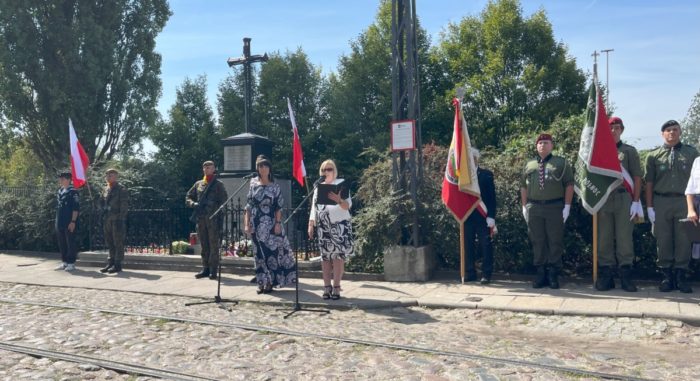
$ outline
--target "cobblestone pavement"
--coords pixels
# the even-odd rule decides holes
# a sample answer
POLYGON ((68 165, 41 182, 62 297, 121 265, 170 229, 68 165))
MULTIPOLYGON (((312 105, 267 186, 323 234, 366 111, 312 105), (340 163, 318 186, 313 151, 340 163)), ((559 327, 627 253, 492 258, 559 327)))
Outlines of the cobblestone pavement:
MULTIPOLYGON (((184 303, 198 300, 175 296, 158 296, 127 292, 35 286, 0 283, 0 298, 34 302, 45 302, 229 322, 429 348, 663 380, 699 380, 700 376, 697 354, 700 346, 700 329, 672 320, 554 316, 486 310, 405 308, 366 310, 334 310, 327 315, 301 311, 285 321, 282 317, 290 310, 279 310, 273 306, 249 303, 232 306, 232 313, 211 304, 185 307, 184 303)), ((309 337, 296 337, 263 331, 256 331, 79 310, 0 303, 0 341, 133 363, 219 379, 250 380, 548 380, 587 378, 538 368, 346 343, 309 337)), ((132 380, 137 378, 88 365, 42 359, 0 351, 0 380, 132 380)))

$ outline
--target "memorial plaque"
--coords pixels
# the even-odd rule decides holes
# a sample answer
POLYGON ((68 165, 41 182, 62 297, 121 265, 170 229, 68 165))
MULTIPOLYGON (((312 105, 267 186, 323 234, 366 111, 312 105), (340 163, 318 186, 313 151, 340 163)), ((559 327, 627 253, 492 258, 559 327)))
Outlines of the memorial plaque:
POLYGON ((251 164, 251 145, 236 145, 234 146, 224 146, 224 171, 252 171, 251 164))

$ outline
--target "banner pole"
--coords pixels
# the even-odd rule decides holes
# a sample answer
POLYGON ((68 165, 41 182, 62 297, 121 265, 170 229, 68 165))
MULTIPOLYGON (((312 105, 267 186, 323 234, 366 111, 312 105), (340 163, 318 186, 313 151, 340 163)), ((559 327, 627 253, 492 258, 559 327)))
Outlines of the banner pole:
POLYGON ((597 213, 593 213, 593 243, 592 241, 593 248, 593 281, 594 285, 597 280, 598 260, 598 235, 597 228, 598 222, 597 213))
POLYGON ((461 281, 463 285, 465 281, 465 258, 466 254, 464 242, 464 222, 460 222, 460 271, 461 281))

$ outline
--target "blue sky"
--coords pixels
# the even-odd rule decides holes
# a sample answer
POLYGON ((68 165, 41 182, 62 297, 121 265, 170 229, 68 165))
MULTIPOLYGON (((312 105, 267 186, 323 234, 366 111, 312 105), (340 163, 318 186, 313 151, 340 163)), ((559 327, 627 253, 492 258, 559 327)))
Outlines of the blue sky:
MULTIPOLYGON (((565 43, 570 54, 584 71, 592 71, 593 61, 591 54, 594 50, 614 49, 609 58, 609 80, 612 103, 627 127, 622 138, 644 149, 660 144, 660 125, 668 119, 683 119, 694 95, 700 91, 700 1, 692 0, 673 1, 625 0, 608 1, 582 0, 540 0, 521 2, 526 17, 543 7, 552 25, 556 39, 565 43)), ((349 42, 354 39, 374 21, 379 1, 361 0, 345 1, 329 0, 265 1, 213 0, 169 0, 173 15, 157 39, 156 49, 162 56, 163 95, 158 108, 164 116, 175 100, 175 90, 186 78, 206 74, 209 86, 209 101, 214 111, 218 85, 230 72, 225 59, 242 55, 242 37, 252 37, 252 54, 293 51, 300 47, 307 53, 312 63, 321 67, 325 73, 334 72, 340 56, 349 52, 349 42)), ((416 0, 417 16, 435 44, 448 22, 458 22, 462 17, 480 14, 487 0, 416 0)), ((605 55, 599 58, 599 77, 605 81, 605 55)))

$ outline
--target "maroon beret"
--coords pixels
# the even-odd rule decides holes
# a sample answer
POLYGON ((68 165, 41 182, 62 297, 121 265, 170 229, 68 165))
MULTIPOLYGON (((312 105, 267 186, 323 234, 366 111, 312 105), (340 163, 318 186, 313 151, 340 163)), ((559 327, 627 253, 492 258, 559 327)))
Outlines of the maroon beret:
POLYGON ((553 141, 552 136, 549 134, 543 133, 539 135, 536 140, 536 144, 540 142, 538 141, 545 140, 553 141))

